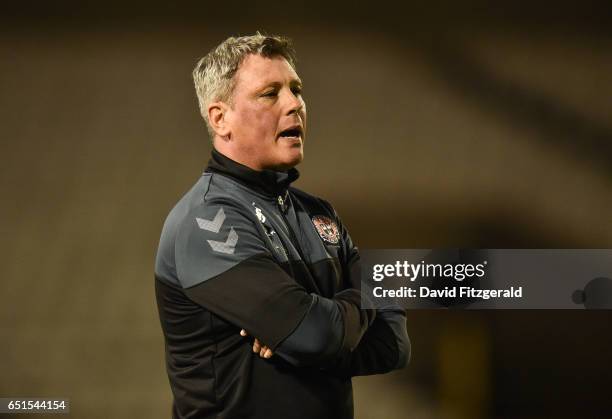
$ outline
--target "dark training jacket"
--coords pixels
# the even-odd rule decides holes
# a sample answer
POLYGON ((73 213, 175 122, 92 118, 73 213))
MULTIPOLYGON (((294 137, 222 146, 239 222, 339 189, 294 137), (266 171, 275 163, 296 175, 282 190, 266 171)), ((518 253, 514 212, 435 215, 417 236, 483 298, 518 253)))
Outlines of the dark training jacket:
POLYGON ((382 311, 360 309, 359 254, 333 208, 326 202, 289 186, 299 175, 295 168, 286 172, 254 171, 214 151, 205 173, 170 212, 163 227, 155 267, 157 305, 165 339, 167 370, 174 398, 172 418, 225 419, 248 418, 331 418, 353 418, 352 376, 384 373, 404 366, 408 360, 410 348, 405 326, 405 312, 396 306, 382 311), (251 352, 253 336, 275 351, 273 358, 264 359, 251 352), (243 327, 250 337, 239 336, 243 327))

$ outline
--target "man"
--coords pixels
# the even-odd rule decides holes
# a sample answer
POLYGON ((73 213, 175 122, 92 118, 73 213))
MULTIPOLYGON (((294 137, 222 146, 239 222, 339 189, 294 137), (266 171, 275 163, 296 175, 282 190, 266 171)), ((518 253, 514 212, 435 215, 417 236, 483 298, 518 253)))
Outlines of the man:
POLYGON ((372 310, 360 309, 359 254, 333 208, 326 202, 289 186, 299 175, 294 167, 302 161, 306 126, 306 107, 301 93, 302 83, 295 71, 293 50, 286 38, 257 35, 228 39, 199 61, 193 73, 201 111, 213 140, 214 151, 205 173, 171 211, 163 227, 155 268, 157 304, 166 343, 167 369, 174 397, 173 418, 352 418, 353 412, 351 376, 384 373, 404 366, 409 356, 409 343, 405 327, 405 313, 400 309, 372 310))

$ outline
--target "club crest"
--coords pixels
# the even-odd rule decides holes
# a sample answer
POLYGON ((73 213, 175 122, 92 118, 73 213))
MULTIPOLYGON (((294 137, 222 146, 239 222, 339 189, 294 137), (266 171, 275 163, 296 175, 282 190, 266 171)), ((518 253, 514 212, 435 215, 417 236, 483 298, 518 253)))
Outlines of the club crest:
POLYGON ((331 244, 338 244, 339 240, 339 235, 338 228, 335 222, 329 218, 325 216, 312 216, 312 221, 318 233, 323 240, 324 241, 331 244))

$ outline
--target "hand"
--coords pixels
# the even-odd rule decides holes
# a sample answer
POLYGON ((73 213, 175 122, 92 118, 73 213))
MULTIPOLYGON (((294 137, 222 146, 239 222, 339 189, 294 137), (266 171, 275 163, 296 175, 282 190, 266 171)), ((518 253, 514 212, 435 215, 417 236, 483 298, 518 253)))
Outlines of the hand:
MULTIPOLYGON (((254 340, 253 347, 252 349, 254 353, 259 353, 260 357, 268 359, 272 357, 273 353, 271 349, 264 345, 256 338, 254 340)), ((246 331, 247 330, 242 329, 239 334, 244 337, 248 335, 246 331)))

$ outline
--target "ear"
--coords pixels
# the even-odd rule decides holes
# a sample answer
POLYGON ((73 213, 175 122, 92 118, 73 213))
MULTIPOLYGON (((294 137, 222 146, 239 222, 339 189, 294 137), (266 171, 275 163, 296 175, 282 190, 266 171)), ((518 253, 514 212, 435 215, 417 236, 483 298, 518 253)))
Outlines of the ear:
POLYGON ((229 109, 228 105, 223 102, 214 102, 209 105, 207 110, 208 114, 208 119, 211 127, 216 134, 217 135, 222 138, 227 138, 231 132, 227 119, 227 114, 229 109))

